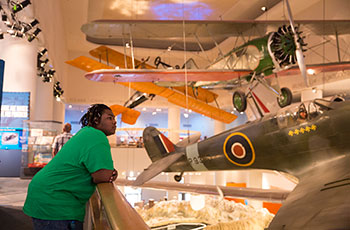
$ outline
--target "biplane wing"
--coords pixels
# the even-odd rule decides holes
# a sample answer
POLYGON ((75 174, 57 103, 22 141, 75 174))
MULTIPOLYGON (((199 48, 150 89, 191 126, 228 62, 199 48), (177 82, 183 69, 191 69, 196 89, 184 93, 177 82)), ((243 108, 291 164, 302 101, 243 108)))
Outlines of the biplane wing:
POLYGON ((96 61, 90 58, 84 56, 80 56, 76 58, 75 59, 64 62, 66 63, 73 66, 88 72, 100 69, 110 69, 111 67, 107 65, 96 61))
MULTIPOLYGON (((192 97, 186 97, 184 94, 168 88, 159 86, 151 82, 115 82, 117 83, 141 92, 158 95, 164 97, 171 103, 178 105, 178 106, 190 109, 195 112, 202 114, 216 120, 226 123, 230 123, 235 120, 237 116, 208 104, 205 102, 212 102, 218 96, 213 93, 203 89, 201 96, 206 95, 205 97, 201 98, 202 100, 197 99, 192 97)), ((79 57, 73 60, 65 62, 86 71, 91 70, 92 66, 96 67, 100 67, 100 64, 112 70, 112 67, 102 64, 90 58, 86 57, 79 57)))
MULTIPOLYGON (((210 21, 188 20, 184 21, 180 20, 96 20, 83 25, 80 29, 86 34, 86 40, 98 44, 124 46, 125 41, 129 40, 131 33, 134 47, 149 48, 166 49, 170 47, 175 50, 184 50, 184 36, 185 34, 186 51, 195 51, 208 50, 215 47, 214 39, 218 44, 229 37, 236 36, 240 36, 245 33, 252 37, 264 35, 272 27, 278 27, 285 24, 289 24, 289 21, 258 21, 254 20, 240 21, 210 21), (197 45, 199 40, 201 46, 197 45)), ((302 26, 301 30, 307 33, 311 33, 317 35, 335 35, 336 30, 338 34, 350 34, 350 20, 295 20, 296 25, 302 26)))
MULTIPOLYGON (((90 51, 89 50, 89 54, 94 57, 104 61, 107 63, 112 63, 112 64, 121 68, 125 68, 128 69, 133 68, 132 62, 132 58, 106 46, 100 46, 90 51)), ((134 59, 134 62, 135 68, 150 69, 155 69, 155 67, 148 64, 147 64, 145 60, 141 60, 134 59)))
MULTIPOLYGON (((308 72, 311 71, 310 73, 314 74, 313 75, 324 72, 332 72, 339 71, 350 70, 350 62, 331 62, 333 63, 314 64, 306 65, 308 72)), ((300 71, 297 66, 294 66, 289 69, 281 71, 277 74, 280 76, 296 75, 300 73, 300 71)))
POLYGON ((249 70, 221 70, 191 69, 187 70, 181 69, 155 69, 151 70, 139 69, 100 69, 86 74, 85 73, 85 77, 90 80, 96 81, 109 82, 152 82, 163 81, 168 82, 173 81, 177 81, 184 82, 187 78, 187 81, 222 81, 229 80, 243 76, 249 75, 251 71, 249 70))
MULTIPOLYGON (((101 61, 102 60, 106 62, 114 65, 120 67, 126 66, 128 68, 132 68, 132 58, 106 46, 101 46, 89 51, 90 54, 101 61)), ((213 102, 218 96, 218 95, 210 91, 203 89, 196 89, 195 93, 194 90, 189 86, 187 92, 188 95, 204 102, 209 103, 213 102)), ((88 66, 92 66, 96 67, 96 70, 101 69, 109 69, 106 71, 113 71, 109 65, 100 64, 91 59, 90 58, 91 63, 86 63, 88 62, 87 57, 80 57, 80 59, 70 61, 73 65, 79 68, 83 65, 88 64, 88 66), (79 63, 83 61, 85 63, 79 63)), ((135 68, 143 69, 139 72, 150 70, 148 69, 154 69, 156 68, 146 63, 147 60, 140 61, 134 58, 134 62, 135 68)), ((121 78, 120 81, 123 82, 155 82, 155 80, 152 80, 152 75, 148 75, 144 77, 136 76, 139 78, 131 79, 127 79, 121 78)), ((182 86, 173 88, 185 94, 186 88, 182 86)), ((102 79, 97 81, 110 81, 110 78, 105 79, 102 75, 102 79)), ((84 69, 89 72, 92 71, 91 68, 88 70, 84 69)), ((93 79, 87 78, 90 80, 95 80, 93 79)), ((175 80, 178 82, 181 80, 175 80)), ((126 71, 131 71, 130 69, 126 71)), ((164 80, 161 81, 164 82, 164 80)))
MULTIPOLYGON (((180 69, 154 69, 150 70, 140 69, 133 70, 133 69, 99 69, 85 74, 85 77, 90 80, 105 82, 138 82, 177 81, 194 81, 226 81, 250 75, 252 70, 233 69, 235 70, 223 69, 218 70, 210 69, 192 69, 188 70, 180 69)), ((350 62, 332 62, 334 63, 314 64, 306 65, 307 70, 312 70, 315 75, 322 72, 328 72, 350 70, 350 62)), ((288 69, 278 72, 278 76, 299 75, 300 71, 297 66, 295 66, 288 69)))

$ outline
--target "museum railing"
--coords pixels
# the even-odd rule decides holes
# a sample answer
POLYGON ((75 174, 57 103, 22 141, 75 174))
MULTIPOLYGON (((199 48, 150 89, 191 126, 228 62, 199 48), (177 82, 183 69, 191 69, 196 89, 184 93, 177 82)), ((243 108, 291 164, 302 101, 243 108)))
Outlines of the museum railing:
POLYGON ((88 229, 103 230, 101 229, 122 230, 146 230, 150 229, 146 224, 142 218, 136 211, 128 202, 121 192, 115 187, 113 183, 102 183, 97 185, 97 190, 91 198, 89 202, 89 221, 94 226, 89 226, 88 229))

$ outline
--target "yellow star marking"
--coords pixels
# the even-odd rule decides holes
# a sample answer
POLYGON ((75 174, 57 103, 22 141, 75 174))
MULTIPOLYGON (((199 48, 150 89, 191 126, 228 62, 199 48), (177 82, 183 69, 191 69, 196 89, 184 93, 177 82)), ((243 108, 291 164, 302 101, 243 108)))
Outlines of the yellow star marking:
POLYGON ((297 129, 295 129, 294 134, 298 135, 299 134, 299 130, 297 129))
POLYGON ((300 129, 300 133, 304 134, 303 133, 306 131, 304 130, 306 129, 302 128, 300 129))
POLYGON ((315 131, 317 127, 316 125, 312 125, 311 128, 311 129, 315 131))
POLYGON ((310 132, 310 130, 311 130, 309 126, 306 126, 305 131, 310 132))
POLYGON ((294 133, 291 129, 288 133, 288 135, 293 136, 294 134, 294 133))

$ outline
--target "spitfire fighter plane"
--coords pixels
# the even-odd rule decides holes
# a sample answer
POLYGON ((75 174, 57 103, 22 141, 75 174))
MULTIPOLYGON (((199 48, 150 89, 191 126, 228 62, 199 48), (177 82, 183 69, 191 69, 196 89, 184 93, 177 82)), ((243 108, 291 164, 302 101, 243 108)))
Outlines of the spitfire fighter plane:
POLYGON ((134 185, 140 185, 162 172, 181 172, 175 179, 179 181, 183 172, 188 171, 263 169, 275 170, 293 175, 299 179, 299 183, 287 198, 269 226, 268 230, 293 229, 350 229, 350 199, 349 195, 350 177, 350 147, 349 143, 350 133, 350 102, 338 98, 330 101, 318 99, 295 106, 294 104, 281 109, 277 114, 271 114, 260 119, 229 130, 202 141, 188 144, 184 147, 176 146, 154 127, 148 127, 144 130, 143 137, 146 150, 153 163, 135 180, 134 185))

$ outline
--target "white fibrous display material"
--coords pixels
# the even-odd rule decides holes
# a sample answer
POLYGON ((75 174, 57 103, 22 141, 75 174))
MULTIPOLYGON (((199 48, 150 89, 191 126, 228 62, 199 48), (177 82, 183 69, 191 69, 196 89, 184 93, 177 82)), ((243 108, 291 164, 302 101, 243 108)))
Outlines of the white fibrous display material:
POLYGON ((263 208, 257 209, 251 206, 223 199, 219 199, 208 196, 206 196, 204 208, 198 211, 192 209, 189 201, 163 201, 156 203, 151 209, 144 209, 136 208, 136 209, 150 227, 158 226, 175 223, 188 222, 205 223, 209 225, 204 229, 212 230, 216 229, 235 230, 262 230, 268 226, 274 216, 267 209, 263 208))

